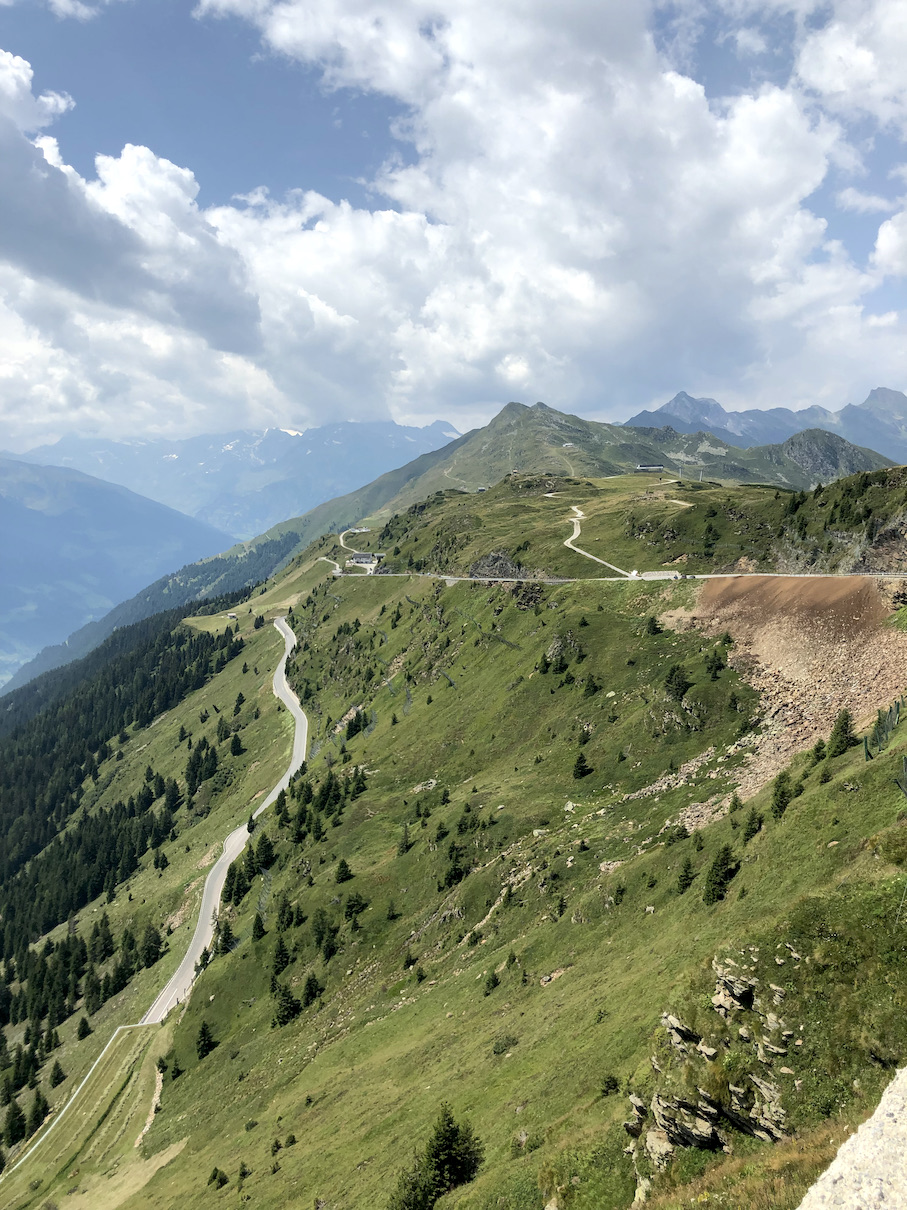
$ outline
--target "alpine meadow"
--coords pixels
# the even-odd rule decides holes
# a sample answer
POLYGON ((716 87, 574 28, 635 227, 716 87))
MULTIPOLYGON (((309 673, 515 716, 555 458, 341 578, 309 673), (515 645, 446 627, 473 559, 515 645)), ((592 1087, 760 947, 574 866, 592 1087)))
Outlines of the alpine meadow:
POLYGON ((897 576, 859 575, 883 557, 907 500, 902 471, 878 469, 805 491, 634 474, 601 479, 513 472, 487 491, 444 490, 311 543, 270 579, 185 617, 177 610, 119 629, 87 657, 8 695, 3 750, 3 1083, 6 1166, 0 1184, 7 1207, 197 1207, 246 1201, 266 1207, 628 1207, 641 1189, 649 1205, 796 1206, 852 1127, 870 1113, 906 1049, 903 898, 907 837, 900 696, 907 635, 907 585, 897 576), (186 953, 221 840, 240 826, 245 844, 228 869, 191 990, 160 1023, 138 1024, 186 953), (295 720, 270 687, 285 644, 270 621, 284 617, 295 639, 286 672, 309 725, 306 758, 267 811, 252 816, 288 766, 295 720))

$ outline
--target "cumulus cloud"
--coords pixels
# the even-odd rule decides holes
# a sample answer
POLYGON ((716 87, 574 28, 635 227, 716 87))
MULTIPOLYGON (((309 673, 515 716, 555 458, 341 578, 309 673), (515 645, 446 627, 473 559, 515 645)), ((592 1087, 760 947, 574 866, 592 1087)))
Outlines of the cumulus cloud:
MULTIPOLYGON (((10 111, 0 102, 0 153, 9 169, 0 180, 1 340, 24 351, 0 400, 40 399, 49 423, 191 431, 278 419, 292 424, 387 413, 418 423, 444 414, 465 428, 515 396, 613 418, 686 385, 732 404, 839 404, 878 382, 905 385, 904 321, 896 311, 875 316, 871 293, 884 279, 904 274, 904 218, 896 213, 881 223, 873 257, 859 260, 830 235, 819 191, 843 209, 882 216, 900 206, 854 186, 868 153, 851 132, 859 120, 899 132, 902 101, 894 4, 837 2, 829 12, 805 0, 727 0, 721 36, 747 56, 777 51, 777 20, 789 20, 795 32, 790 80, 741 86, 724 97, 709 96, 690 65, 655 44, 652 8, 618 2, 505 0, 491 7, 466 0, 341 0, 201 0, 201 17, 237 16, 257 26, 266 49, 321 70, 326 88, 350 87, 394 98, 405 110, 395 130, 410 154, 389 160, 370 184, 374 204, 366 209, 304 189, 274 199, 265 190, 201 211, 193 172, 130 144, 117 157, 99 156, 91 181, 68 168, 46 126, 58 101, 32 97, 28 64, 8 67, 10 111)), ((690 0, 686 55, 704 29, 701 5, 690 0)))
POLYGON ((836 201, 841 209, 863 214, 880 213, 888 213, 896 208, 896 203, 879 195, 868 194, 853 187, 849 186, 837 193, 836 201))
POLYGON ((73 105, 72 99, 67 95, 54 92, 46 92, 36 97, 32 90, 33 71, 31 66, 25 59, 0 49, 0 116, 21 132, 32 133, 50 124, 54 119, 73 105))

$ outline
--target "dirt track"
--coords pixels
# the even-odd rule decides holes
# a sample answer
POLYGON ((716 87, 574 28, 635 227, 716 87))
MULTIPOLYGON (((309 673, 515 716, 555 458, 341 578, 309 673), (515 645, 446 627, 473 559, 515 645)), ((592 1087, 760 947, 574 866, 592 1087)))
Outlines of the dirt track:
POLYGON ((829 734, 837 711, 846 706, 859 724, 870 721, 878 708, 886 707, 907 688, 907 634, 885 624, 892 611, 891 596, 904 582, 880 582, 864 576, 844 579, 743 577, 705 581, 694 609, 664 614, 664 621, 677 628, 697 628, 712 636, 728 631, 735 640, 729 663, 761 694, 764 733, 741 775, 739 793, 745 799, 785 766, 792 756, 829 734))

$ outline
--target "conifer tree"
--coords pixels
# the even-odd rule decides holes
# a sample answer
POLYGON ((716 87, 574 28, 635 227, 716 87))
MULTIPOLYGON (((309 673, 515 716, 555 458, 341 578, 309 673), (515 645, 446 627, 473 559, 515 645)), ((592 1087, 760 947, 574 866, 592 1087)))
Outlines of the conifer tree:
POLYGON ((706 875, 703 897, 703 902, 710 905, 715 903, 724 898, 728 884, 737 872, 737 866, 735 862, 732 847, 727 843, 721 847, 715 857, 706 875))
POLYGON ((252 931, 252 940, 255 941, 259 940, 265 936, 265 930, 262 918, 259 912, 256 912, 253 920, 252 931))
POLYGON ((323 989, 314 973, 310 973, 307 978, 303 990, 303 995, 302 999, 303 1007, 308 1007, 316 1001, 322 993, 323 989))
POLYGON ((337 865, 335 875, 335 881, 339 884, 347 881, 353 878, 353 874, 348 863, 345 858, 341 858, 337 865))
POLYGON ((695 878, 695 874, 693 864, 690 857, 686 857, 683 862, 677 880, 677 890, 678 894, 684 894, 691 885, 695 878))
POLYGON ((762 827, 763 823, 763 817, 761 813, 757 813, 754 806, 748 814, 744 826, 742 838, 745 845, 758 834, 762 827))
POLYGON ((775 819, 781 819, 794 796, 790 776, 787 770, 782 770, 775 778, 773 789, 771 807, 772 814, 775 819))
POLYGON ((255 856, 257 863, 259 869, 268 869, 273 862, 275 854, 273 844, 266 832, 262 832, 255 848, 255 856))
POLYGON ((404 821, 400 842, 399 840, 397 851, 397 856, 404 856, 409 850, 411 846, 408 824, 404 821))
POLYGON ((682 665, 675 663, 669 669, 665 681, 665 689, 668 695, 673 700, 680 702, 693 684, 688 678, 682 665))
POLYGON ((275 980, 274 987, 275 1009, 272 1026, 283 1026, 287 1024, 298 1016, 302 1008, 300 1001, 293 995, 289 988, 275 980))
POLYGON ((200 1026, 198 1034, 196 1038, 196 1052, 199 1060, 204 1059, 217 1045, 207 1021, 203 1019, 200 1026))
POLYGON ((573 775, 574 779, 579 780, 591 774, 593 770, 589 765, 584 754, 581 750, 576 759, 573 770, 573 775))
POLYGON ((484 1157, 484 1148, 468 1122, 456 1123, 449 1106, 445 1103, 424 1151, 415 1158, 412 1167, 403 1172, 388 1204, 388 1210, 430 1210, 445 1193, 474 1179, 484 1157))
POLYGON ((40 1089, 36 1089, 29 1114, 27 1125, 27 1133, 28 1137, 34 1134, 40 1127, 43 1123, 49 1111, 49 1104, 46 1098, 40 1089))
POLYGON ((229 919, 225 917, 224 919, 218 921, 217 932, 216 951, 219 955, 229 953, 235 943, 235 935, 229 919))
POLYGON ((826 754, 830 759, 841 755, 857 742, 853 729, 853 721, 850 711, 845 708, 840 711, 836 717, 832 732, 826 748, 826 754))
POLYGON ((290 955, 285 943, 282 935, 278 934, 272 965, 272 971, 275 976, 280 976, 290 963, 290 955))
POLYGON ((139 948, 139 954, 142 964, 146 968, 151 967, 160 957, 163 945, 161 934, 155 926, 150 923, 146 926, 139 948))
POLYGON ((14 1097, 10 1102, 5 1116, 4 1129, 4 1138, 7 1146, 12 1147, 26 1137, 27 1124, 25 1114, 14 1097))

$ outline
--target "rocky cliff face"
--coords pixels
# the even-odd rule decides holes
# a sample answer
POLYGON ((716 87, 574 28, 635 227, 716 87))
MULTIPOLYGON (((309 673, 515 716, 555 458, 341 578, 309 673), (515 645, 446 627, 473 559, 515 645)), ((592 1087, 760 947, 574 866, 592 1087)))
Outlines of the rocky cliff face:
MULTIPOLYGON (((750 952, 712 960, 715 982, 708 1019, 694 1027, 674 1013, 663 1012, 651 1062, 655 1089, 646 1096, 629 1094, 632 1115, 623 1125, 631 1140, 625 1151, 633 1157, 638 1183, 637 1201, 644 1201, 654 1173, 667 1167, 680 1147, 715 1151, 729 1151, 734 1131, 769 1142, 781 1140, 787 1132, 787 1114, 778 1075, 794 1076, 791 1068, 777 1064, 786 1057, 797 1032, 778 1014, 787 993, 780 984, 766 983, 754 974, 758 958, 758 947, 750 947, 750 952)), ((800 956, 788 949, 788 956, 777 961, 799 963, 800 956)))

